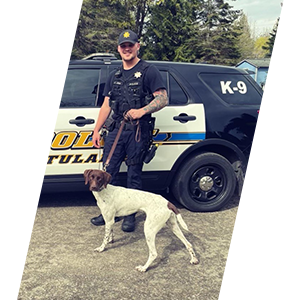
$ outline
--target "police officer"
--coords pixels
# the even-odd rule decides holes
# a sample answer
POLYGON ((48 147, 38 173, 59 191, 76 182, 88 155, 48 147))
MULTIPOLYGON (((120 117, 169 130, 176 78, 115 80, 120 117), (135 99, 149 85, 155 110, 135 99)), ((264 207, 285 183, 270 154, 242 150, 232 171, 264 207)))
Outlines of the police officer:
MULTIPOLYGON (((103 155, 103 163, 105 163, 120 126, 121 121, 125 118, 127 121, 121 135, 106 171, 112 175, 111 184, 117 185, 117 176, 121 164, 126 157, 127 173, 127 188, 142 189, 142 184, 141 179, 144 155, 149 146, 152 130, 151 126, 152 122, 151 113, 158 111, 168 104, 168 98, 165 86, 161 75, 156 67, 138 58, 138 53, 140 46, 137 34, 130 30, 125 30, 119 35, 118 46, 118 51, 122 59, 122 65, 118 70, 111 73, 106 83, 104 91, 104 101, 98 116, 93 135, 93 143, 96 148, 100 148, 100 137, 99 132, 110 115, 112 110, 112 122, 109 127, 109 132, 106 138, 103 155)), ((125 216, 122 226, 122 230, 128 232, 134 231, 135 227, 135 214, 129 216, 125 216)), ((92 223, 97 226, 106 224, 101 215, 90 220, 92 223)))

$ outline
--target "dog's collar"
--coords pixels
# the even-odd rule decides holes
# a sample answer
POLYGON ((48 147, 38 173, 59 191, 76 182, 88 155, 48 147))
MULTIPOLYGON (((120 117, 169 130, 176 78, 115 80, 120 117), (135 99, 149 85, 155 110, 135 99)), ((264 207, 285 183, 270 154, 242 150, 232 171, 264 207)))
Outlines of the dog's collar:
POLYGON ((105 189, 104 185, 101 187, 100 187, 98 192, 100 192, 105 189))
POLYGON ((102 186, 97 190, 94 190, 94 192, 100 192, 105 189, 104 185, 102 186))

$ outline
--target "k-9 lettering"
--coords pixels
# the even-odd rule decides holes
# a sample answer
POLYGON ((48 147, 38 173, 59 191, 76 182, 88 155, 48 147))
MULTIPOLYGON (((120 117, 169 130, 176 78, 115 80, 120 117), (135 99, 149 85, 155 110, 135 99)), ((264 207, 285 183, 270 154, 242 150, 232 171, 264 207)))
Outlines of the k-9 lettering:
POLYGON ((220 81, 220 83, 222 94, 228 94, 226 93, 233 94, 236 92, 238 92, 242 94, 246 94, 247 92, 247 88, 246 84, 242 81, 238 81, 236 86, 232 87, 231 86, 232 81, 220 81))

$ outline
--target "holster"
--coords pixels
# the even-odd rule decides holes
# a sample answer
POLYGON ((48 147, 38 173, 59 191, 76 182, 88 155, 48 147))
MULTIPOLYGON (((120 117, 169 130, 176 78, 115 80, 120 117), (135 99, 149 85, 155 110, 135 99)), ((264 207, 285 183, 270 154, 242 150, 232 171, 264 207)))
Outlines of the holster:
POLYGON ((155 126, 155 118, 153 117, 152 116, 148 123, 148 138, 147 140, 148 142, 145 148, 145 152, 143 156, 143 161, 146 163, 148 163, 154 158, 156 149, 157 148, 155 145, 151 145, 153 144, 153 133, 155 126))
POLYGON ((116 122, 110 115, 105 122, 103 127, 110 132, 112 132, 114 129, 116 125, 116 122))

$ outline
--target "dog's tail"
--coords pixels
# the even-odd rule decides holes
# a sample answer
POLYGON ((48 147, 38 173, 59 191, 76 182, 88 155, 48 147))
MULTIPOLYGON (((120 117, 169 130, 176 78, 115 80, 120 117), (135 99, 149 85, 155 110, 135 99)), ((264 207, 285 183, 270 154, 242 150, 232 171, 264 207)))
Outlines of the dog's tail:
POLYGON ((170 210, 173 211, 173 212, 176 216, 179 223, 182 227, 184 229, 187 231, 189 231, 187 226, 182 217, 179 211, 175 205, 170 202, 168 202, 168 205, 167 205, 170 210))
POLYGON ((181 214, 177 214, 176 216, 179 223, 184 230, 189 231, 189 230, 186 223, 185 222, 182 217, 181 214))

